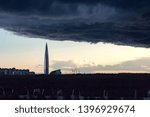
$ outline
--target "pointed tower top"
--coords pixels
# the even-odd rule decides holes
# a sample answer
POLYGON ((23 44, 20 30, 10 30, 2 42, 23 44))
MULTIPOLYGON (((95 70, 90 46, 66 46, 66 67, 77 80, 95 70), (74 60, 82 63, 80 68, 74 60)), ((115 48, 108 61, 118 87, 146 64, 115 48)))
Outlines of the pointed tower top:
POLYGON ((46 46, 48 46, 47 42, 46 41, 46 46))

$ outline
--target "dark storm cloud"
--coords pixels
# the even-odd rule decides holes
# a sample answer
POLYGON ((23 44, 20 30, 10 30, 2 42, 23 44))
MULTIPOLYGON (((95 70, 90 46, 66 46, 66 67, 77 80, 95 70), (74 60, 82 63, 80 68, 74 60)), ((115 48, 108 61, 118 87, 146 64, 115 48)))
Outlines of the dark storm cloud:
POLYGON ((16 32, 18 34, 30 37, 39 37, 47 39, 60 40, 86 41, 94 43, 101 42, 111 42, 109 43, 128 45, 137 46, 150 47, 150 0, 0 0, 0 27, 8 30, 16 32))
MULTIPOLYGON (((0 7, 2 10, 9 11, 22 12, 34 10, 45 13, 46 11, 46 13, 51 12, 49 11, 53 9, 53 4, 56 3, 69 4, 73 6, 76 5, 81 4, 90 5, 94 5, 100 3, 106 5, 115 7, 123 9, 136 9, 140 8, 144 6, 149 6, 150 3, 149 0, 0 0, 0 7)), ((58 9, 60 8, 58 7, 57 7, 58 9)), ((74 8, 71 9, 74 10, 74 8)), ((58 12, 63 12, 61 11, 60 11, 58 12)), ((62 10, 64 10, 63 8, 62 10)))

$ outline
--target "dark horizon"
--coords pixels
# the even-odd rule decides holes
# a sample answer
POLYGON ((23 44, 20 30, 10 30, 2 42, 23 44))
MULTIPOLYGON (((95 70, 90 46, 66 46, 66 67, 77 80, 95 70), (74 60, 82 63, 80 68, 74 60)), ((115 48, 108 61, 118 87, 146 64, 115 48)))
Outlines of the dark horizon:
POLYGON ((0 77, 0 99, 4 99, 7 100, 12 99, 14 100, 19 99, 23 100, 25 99, 30 100, 37 99, 41 100, 45 99, 52 100, 61 100, 65 99, 70 100, 70 99, 77 100, 77 99, 84 100, 88 99, 89 100, 122 100, 120 99, 129 100, 137 100, 149 99, 150 79, 149 80, 150 74, 83 74, 77 74, 75 75, 41 75, 19 76, 6 76, 0 77))

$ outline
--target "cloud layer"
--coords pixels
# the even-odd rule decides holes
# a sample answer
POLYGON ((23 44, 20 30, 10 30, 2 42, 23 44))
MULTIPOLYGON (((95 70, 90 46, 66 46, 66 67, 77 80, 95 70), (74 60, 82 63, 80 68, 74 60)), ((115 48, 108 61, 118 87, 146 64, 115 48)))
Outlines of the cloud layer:
POLYGON ((51 69, 61 69, 65 72, 73 73, 76 72, 81 73, 79 72, 84 73, 106 73, 110 72, 108 73, 117 72, 115 73, 120 72, 126 72, 131 73, 129 72, 138 73, 149 73, 150 71, 150 62, 149 64, 150 58, 142 58, 140 59, 132 60, 123 62, 119 64, 111 65, 101 66, 103 65, 88 64, 80 65, 80 66, 72 61, 54 61, 51 67, 53 68, 51 69))
POLYGON ((0 0, 0 27, 14 32, 18 34, 30 37, 40 37, 45 39, 60 40, 85 41, 93 43, 102 42, 108 42, 116 44, 129 45, 135 46, 150 47, 150 1, 148 0, 104 0, 0 0))

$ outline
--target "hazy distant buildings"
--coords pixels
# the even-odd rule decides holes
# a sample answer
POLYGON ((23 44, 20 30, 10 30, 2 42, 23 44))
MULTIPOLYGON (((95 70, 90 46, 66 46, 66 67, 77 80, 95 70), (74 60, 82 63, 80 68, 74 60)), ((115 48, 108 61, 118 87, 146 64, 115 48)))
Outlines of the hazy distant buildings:
POLYGON ((45 52, 44 65, 44 74, 48 75, 49 73, 49 59, 48 50, 48 46, 46 42, 45 52))
POLYGON ((13 75, 33 75, 36 73, 32 72, 31 72, 27 69, 22 69, 8 68, 0 68, 0 76, 4 76, 8 75, 12 76, 13 75))

